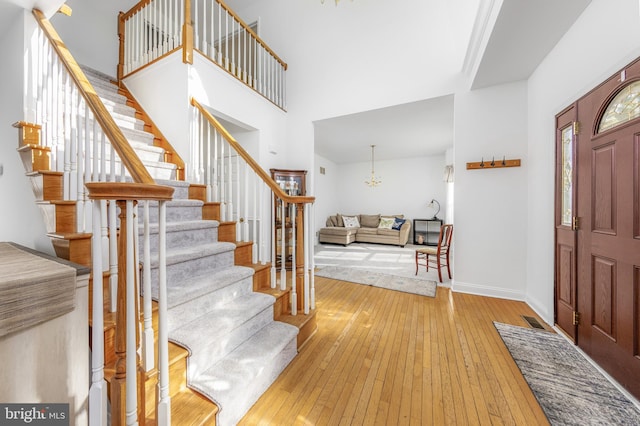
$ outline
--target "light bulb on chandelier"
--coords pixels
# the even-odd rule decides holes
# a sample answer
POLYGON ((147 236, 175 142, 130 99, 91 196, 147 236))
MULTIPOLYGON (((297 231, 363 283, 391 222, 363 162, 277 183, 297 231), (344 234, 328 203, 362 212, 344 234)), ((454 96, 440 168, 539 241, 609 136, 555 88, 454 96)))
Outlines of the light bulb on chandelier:
POLYGON ((380 178, 375 176, 374 165, 374 151, 375 145, 371 145, 371 175, 369 179, 364 182, 370 187, 374 187, 378 186, 383 182, 380 178))
MULTIPOLYGON (((338 5, 339 1, 340 0, 335 0, 336 7, 338 5)), ((325 0, 321 0, 321 4, 324 4, 325 2, 325 0)))

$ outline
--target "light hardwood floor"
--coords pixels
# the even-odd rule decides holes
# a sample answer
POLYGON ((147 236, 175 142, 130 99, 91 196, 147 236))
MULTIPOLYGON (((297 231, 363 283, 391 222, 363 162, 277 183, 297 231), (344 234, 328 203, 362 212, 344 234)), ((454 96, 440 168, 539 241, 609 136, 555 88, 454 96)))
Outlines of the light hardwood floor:
POLYGON ((316 277, 318 331, 278 379, 243 418, 240 425, 490 425, 529 425, 548 424, 540 407, 494 327, 492 321, 527 326, 521 315, 537 316, 525 303, 456 293, 442 287, 438 288, 436 299, 316 277))

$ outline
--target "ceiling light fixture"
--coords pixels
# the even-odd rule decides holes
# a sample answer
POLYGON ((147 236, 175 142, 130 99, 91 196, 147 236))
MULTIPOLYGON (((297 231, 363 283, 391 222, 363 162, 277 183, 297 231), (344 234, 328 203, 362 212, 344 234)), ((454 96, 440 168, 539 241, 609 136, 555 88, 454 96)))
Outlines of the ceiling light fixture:
POLYGON ((381 179, 375 176, 374 165, 374 151, 375 145, 371 145, 371 176, 369 180, 365 181, 366 184, 370 187, 374 187, 378 186, 382 183, 381 179))
MULTIPOLYGON (((340 0, 335 0, 336 7, 338 5, 339 1, 340 0)), ((325 0, 321 0, 321 4, 324 4, 325 2, 325 0)))

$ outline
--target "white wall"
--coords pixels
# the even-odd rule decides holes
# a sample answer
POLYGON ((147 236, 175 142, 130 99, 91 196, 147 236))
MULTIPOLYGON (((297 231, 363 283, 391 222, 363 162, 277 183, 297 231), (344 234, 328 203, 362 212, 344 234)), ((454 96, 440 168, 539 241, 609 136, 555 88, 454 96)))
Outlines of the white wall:
POLYGON ((67 0, 66 4, 70 6, 73 12, 71 17, 59 14, 52 16, 51 21, 65 44, 79 63, 90 67, 113 77, 117 75, 119 40, 117 31, 118 25, 118 11, 126 12, 137 2, 133 0, 111 0, 107 1, 67 0))
POLYGON ((528 81, 528 159, 527 178, 529 191, 527 209, 529 213, 527 223, 527 301, 548 322, 553 323, 554 259, 554 207, 555 139, 554 116, 564 108, 640 55, 640 16, 637 0, 620 0, 613 2, 605 0, 593 0, 573 26, 539 66, 528 81))
POLYGON ((325 226, 326 220, 330 215, 337 213, 340 207, 338 197, 338 193, 340 189, 340 183, 338 179, 338 165, 331 161, 319 155, 315 155, 314 162, 314 169, 308 175, 313 175, 313 181, 315 182, 314 195, 316 198, 314 213, 314 227, 317 243, 317 234, 318 230, 325 226), (325 168, 325 174, 320 174, 320 167, 325 168))
POLYGON ((47 236, 43 219, 38 209, 29 179, 25 175, 25 171, 16 148, 18 147, 18 130, 9 126, 13 123, 24 119, 23 106, 23 66, 25 43, 25 35, 35 27, 31 13, 20 10, 10 27, 3 30, 3 36, 0 40, 0 55, 3 59, 0 64, 0 112, 2 123, 0 127, 0 166, 2 170, 0 177, 0 197, 2 201, 0 217, 0 241, 10 241, 51 254, 53 254, 51 242, 47 236))
MULTIPOLYGON (((445 155, 384 161, 376 161, 375 166, 376 176, 380 177, 383 182, 379 187, 369 187, 364 182, 371 176, 371 162, 345 164, 337 166, 337 179, 332 195, 337 198, 338 209, 330 214, 381 214, 385 215, 402 214, 408 219, 433 217, 435 209, 427 207, 431 199, 436 198, 441 204, 441 210, 438 216, 444 219, 445 213, 446 186, 442 179, 445 162, 445 155)), ((319 199, 317 203, 323 203, 323 199, 319 199)))
MULTIPOLYGON (((459 2, 429 2, 421 0, 409 0, 391 4, 383 0, 343 1, 336 7, 333 2, 272 0, 268 2, 252 2, 245 8, 235 9, 246 23, 260 19, 260 35, 289 65, 287 72, 288 121, 287 136, 287 168, 310 169, 313 162, 313 121, 358 112, 416 101, 453 93, 458 79, 458 74, 464 52, 453 47, 469 34, 469 23, 478 1, 465 3, 465 13, 459 13, 463 5, 459 2)), ((228 2, 231 7, 235 6, 233 0, 228 2)))
POLYGON ((454 109, 455 137, 455 175, 454 260, 455 264, 453 290, 505 298, 525 299, 526 262, 527 186, 527 87, 525 82, 518 82, 475 91, 456 94, 454 109), (490 162, 494 155, 498 161, 504 155, 507 159, 522 158, 522 167, 506 168, 487 170, 466 170, 466 163, 483 160, 490 162))

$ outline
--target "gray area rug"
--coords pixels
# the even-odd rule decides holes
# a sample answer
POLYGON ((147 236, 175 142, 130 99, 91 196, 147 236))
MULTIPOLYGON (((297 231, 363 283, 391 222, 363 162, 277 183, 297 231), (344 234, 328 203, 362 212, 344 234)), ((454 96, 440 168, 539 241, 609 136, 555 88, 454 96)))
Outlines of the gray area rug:
MULTIPOLYGON (((331 244, 323 244, 315 246, 314 262, 316 267, 321 268, 327 266, 339 266, 404 277, 425 281, 438 281, 437 269, 431 267, 428 273, 423 265, 416 276, 415 265, 415 249, 422 246, 415 246, 408 244, 404 247, 380 244, 353 243, 345 247, 331 244)), ((443 278, 447 279, 447 275, 445 270, 443 278)))
POLYGON ((408 277, 397 276, 378 272, 374 272, 356 268, 352 268, 340 266, 327 266, 318 270, 315 275, 338 280, 367 285, 409 293, 419 294, 424 296, 435 297, 437 285, 435 281, 425 280, 408 277))
POLYGON ((520 327, 494 322, 496 328, 552 425, 640 425, 640 412, 632 402, 628 399, 610 382, 562 336, 549 332, 520 327))

